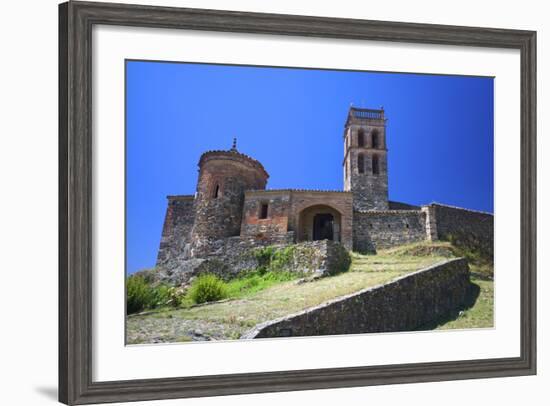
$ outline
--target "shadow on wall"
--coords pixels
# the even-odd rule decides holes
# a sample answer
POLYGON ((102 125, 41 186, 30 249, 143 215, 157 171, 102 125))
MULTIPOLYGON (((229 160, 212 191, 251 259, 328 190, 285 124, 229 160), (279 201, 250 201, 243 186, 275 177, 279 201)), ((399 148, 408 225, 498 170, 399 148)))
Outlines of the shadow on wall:
POLYGON ((438 327, 451 321, 457 320, 461 316, 462 312, 471 308, 474 306, 479 296, 481 291, 480 286, 474 283, 470 283, 467 295, 465 299, 464 305, 457 308, 451 311, 446 315, 421 326, 414 330, 419 331, 432 330, 438 327))
POLYGON ((467 303, 471 303, 471 288, 469 267, 466 258, 453 258, 398 278, 386 284, 362 290, 285 317, 261 323, 241 336, 245 339, 304 336, 412 331, 431 322, 446 316, 467 303))

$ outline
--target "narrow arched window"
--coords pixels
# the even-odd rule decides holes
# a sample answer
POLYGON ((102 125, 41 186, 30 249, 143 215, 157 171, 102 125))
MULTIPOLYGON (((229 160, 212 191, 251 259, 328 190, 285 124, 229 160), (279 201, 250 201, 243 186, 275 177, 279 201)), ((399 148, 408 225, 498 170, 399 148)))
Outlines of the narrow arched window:
POLYGON ((380 145, 379 134, 380 133, 376 130, 373 130, 371 134, 371 140, 372 148, 374 149, 378 149, 380 145))
POLYGON ((216 199, 219 197, 219 193, 220 189, 219 184, 216 184, 216 185, 213 192, 212 196, 215 200, 216 199))
POLYGON ((373 155, 372 160, 372 172, 374 175, 378 175, 379 173, 379 159, 377 155, 373 155))
POLYGON ((364 173, 364 158, 363 154, 359 154, 357 158, 357 161, 358 173, 364 173))
POLYGON ((360 147, 364 147, 365 141, 365 137, 364 130, 362 129, 360 129, 358 133, 358 146, 360 147))

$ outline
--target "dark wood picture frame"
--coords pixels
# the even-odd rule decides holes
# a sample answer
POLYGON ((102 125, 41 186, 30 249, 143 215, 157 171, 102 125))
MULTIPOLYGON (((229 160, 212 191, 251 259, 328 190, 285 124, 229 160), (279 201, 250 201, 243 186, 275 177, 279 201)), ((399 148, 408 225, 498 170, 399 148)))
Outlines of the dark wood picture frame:
POLYGON ((208 396, 434 381, 526 375, 536 374, 536 32, 526 31, 298 16, 84 2, 70 2, 59 5, 59 401, 68 404, 78 404, 208 396), (519 49, 521 54, 521 285, 521 355, 516 358, 508 358, 325 369, 120 381, 96 382, 92 381, 92 220, 92 73, 92 28, 94 24, 252 33, 467 46, 519 49))

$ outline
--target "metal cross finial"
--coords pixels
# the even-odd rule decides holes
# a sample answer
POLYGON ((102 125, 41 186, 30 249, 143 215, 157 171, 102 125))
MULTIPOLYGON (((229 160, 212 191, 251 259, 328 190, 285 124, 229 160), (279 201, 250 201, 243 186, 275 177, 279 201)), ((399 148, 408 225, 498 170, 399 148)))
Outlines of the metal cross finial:
POLYGON ((233 151, 237 151, 237 139, 235 136, 233 139, 233 142, 231 150, 233 151))

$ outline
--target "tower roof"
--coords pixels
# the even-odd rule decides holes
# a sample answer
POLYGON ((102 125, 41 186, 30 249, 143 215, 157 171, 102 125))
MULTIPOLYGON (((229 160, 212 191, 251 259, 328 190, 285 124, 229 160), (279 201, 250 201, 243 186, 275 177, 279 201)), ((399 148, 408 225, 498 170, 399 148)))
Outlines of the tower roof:
POLYGON ((270 176, 261 163, 257 160, 247 155, 240 152, 236 149, 236 139, 234 139, 233 147, 229 150, 213 150, 205 151, 201 156, 198 163, 199 169, 207 160, 229 160, 236 161, 256 169, 260 171, 267 179, 270 176))
POLYGON ((379 109, 363 108, 353 107, 353 106, 349 109, 345 127, 353 123, 360 123, 369 120, 385 120, 385 115, 383 107, 379 109))

